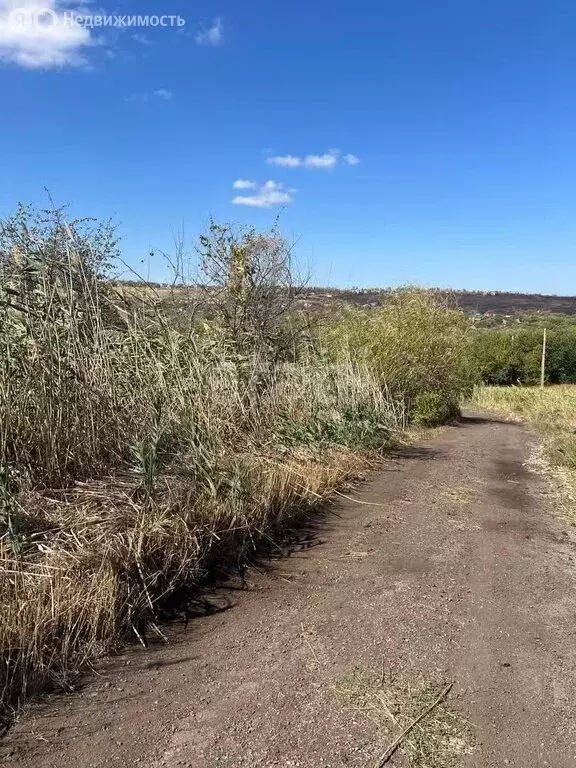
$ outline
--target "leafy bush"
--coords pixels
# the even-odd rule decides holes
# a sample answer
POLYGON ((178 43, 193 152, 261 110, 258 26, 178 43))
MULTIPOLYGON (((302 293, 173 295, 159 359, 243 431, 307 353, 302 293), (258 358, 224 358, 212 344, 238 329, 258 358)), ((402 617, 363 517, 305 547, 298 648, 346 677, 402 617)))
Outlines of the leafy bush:
POLYGON ((426 426, 436 426, 458 418, 460 414, 460 410, 457 402, 450 396, 440 392, 422 392, 415 396, 413 401, 410 415, 412 422, 426 426))
POLYGON ((475 380, 475 373, 465 352, 472 329, 469 321, 461 311, 440 300, 437 294, 420 289, 406 288, 392 292, 383 306, 375 311, 345 310, 340 319, 325 330, 325 338, 329 356, 335 359, 348 356, 374 370, 384 388, 394 396, 403 398, 409 413, 413 412, 413 402, 422 393, 437 393, 439 399, 447 403, 456 402, 462 394, 469 393, 475 380))
POLYGON ((369 450, 380 450, 390 442, 396 421, 391 418, 391 409, 379 410, 372 407, 347 408, 342 412, 335 411, 314 414, 308 421, 298 421, 284 420, 280 426, 279 435, 282 442, 287 446, 310 445, 322 446, 337 445, 369 450))
MULTIPOLYGON (((488 385, 514 385, 519 384, 530 385, 537 384, 540 379, 540 373, 543 329, 528 325, 502 329, 478 329, 472 339, 468 352, 470 366, 478 371, 481 381, 488 385)), ((576 328, 571 324, 550 329, 547 338, 547 345, 545 375, 547 383, 556 384, 576 382, 576 328)))

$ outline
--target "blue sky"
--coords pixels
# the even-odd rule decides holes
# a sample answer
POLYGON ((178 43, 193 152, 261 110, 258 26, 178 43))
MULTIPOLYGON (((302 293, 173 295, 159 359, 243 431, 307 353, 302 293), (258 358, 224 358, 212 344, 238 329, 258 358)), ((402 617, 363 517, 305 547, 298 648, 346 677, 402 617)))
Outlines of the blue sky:
POLYGON ((147 260, 151 248, 170 250, 174 232, 183 226, 191 243, 210 217, 266 227, 279 215, 282 227, 317 284, 375 286, 412 282, 458 288, 576 293, 576 7, 572 0, 403 0, 336 4, 324 2, 186 2, 182 0, 115 0, 115 5, 66 3, 62 0, 0 0, 0 78, 2 101, 0 128, 0 214, 7 214, 18 201, 44 203, 44 187, 79 215, 111 216, 119 223, 126 261, 155 280, 166 276, 162 259, 147 260), (88 29, 78 26, 19 28, 9 14, 14 8, 49 8, 57 15, 75 6, 84 14, 178 14, 186 20, 185 27, 88 29))

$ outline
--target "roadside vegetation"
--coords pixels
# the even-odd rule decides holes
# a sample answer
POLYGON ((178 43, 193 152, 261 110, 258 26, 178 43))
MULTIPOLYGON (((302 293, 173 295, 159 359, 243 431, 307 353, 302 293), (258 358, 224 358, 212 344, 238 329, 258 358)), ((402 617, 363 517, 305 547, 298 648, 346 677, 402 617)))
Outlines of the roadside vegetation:
MULTIPOLYGON (((68 219, 62 209, 38 213, 23 207, 0 225, 0 587, 0 703, 3 722, 30 697, 50 687, 70 687, 83 665, 131 640, 146 643, 151 633, 162 634, 158 624, 162 605, 214 573, 244 566, 262 542, 269 542, 323 502, 393 442, 401 440, 409 419, 432 424, 455 415, 457 399, 471 384, 462 355, 469 327, 462 314, 414 288, 393 293, 389 304, 366 321, 360 314, 345 314, 321 323, 294 306, 298 292, 289 247, 277 229, 263 233, 214 223, 198 243, 200 275, 189 302, 157 295, 153 287, 119 291, 112 271, 119 254, 113 229, 107 223, 68 219)), ((176 255, 175 289, 181 273, 181 254, 176 255)))
POLYGON ((382 381, 387 383, 391 391, 400 395, 408 405, 410 420, 427 425, 439 424, 456 415, 460 396, 471 387, 475 377, 464 353, 472 334, 469 320, 463 313, 430 292, 407 288, 392 292, 387 301, 378 309, 370 312, 348 309, 328 324, 325 333, 327 350, 332 360, 350 359, 361 365, 368 365, 382 381))
POLYGON ((553 384, 576 383, 576 317, 551 313, 524 313, 515 317, 513 322, 504 327, 478 327, 472 337, 469 351, 470 367, 477 372, 483 382, 490 385, 536 385, 540 379, 540 368, 543 334, 543 328, 547 329, 546 383, 553 384))

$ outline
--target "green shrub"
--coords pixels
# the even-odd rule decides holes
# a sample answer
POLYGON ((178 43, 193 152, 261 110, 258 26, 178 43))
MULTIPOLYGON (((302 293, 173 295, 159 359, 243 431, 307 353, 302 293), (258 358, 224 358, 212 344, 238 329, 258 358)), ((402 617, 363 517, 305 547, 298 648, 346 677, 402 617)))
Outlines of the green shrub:
POLYGON ((380 450, 390 442, 392 419, 390 410, 382 410, 364 406, 360 406, 342 411, 320 412, 305 421, 284 420, 279 430, 279 437, 284 445, 289 446, 312 444, 319 446, 337 445, 370 450, 380 450))
POLYGON ((419 394, 414 398, 410 412, 411 420, 415 423, 427 426, 436 426, 458 418, 460 414, 460 410, 456 401, 451 397, 441 392, 426 391, 419 394))
POLYGON ((415 397, 424 392, 439 392, 448 400, 457 401, 461 395, 471 393, 476 374, 465 352, 473 329, 469 320, 462 311, 439 299, 438 295, 429 291, 413 288, 402 288, 390 293, 382 307, 375 310, 348 310, 326 329, 325 342, 329 355, 336 360, 350 358, 355 362, 365 364, 375 371, 383 387, 395 396, 404 398, 407 403, 413 402, 415 397))
MULTIPOLYGON (((529 324, 519 325, 503 329, 477 329, 467 352, 470 367, 477 370, 482 382, 488 385, 533 385, 539 383, 543 334, 543 329, 529 324)), ((547 383, 556 384, 576 382, 576 329, 567 322, 564 327, 553 328, 548 331, 545 374, 547 383)))

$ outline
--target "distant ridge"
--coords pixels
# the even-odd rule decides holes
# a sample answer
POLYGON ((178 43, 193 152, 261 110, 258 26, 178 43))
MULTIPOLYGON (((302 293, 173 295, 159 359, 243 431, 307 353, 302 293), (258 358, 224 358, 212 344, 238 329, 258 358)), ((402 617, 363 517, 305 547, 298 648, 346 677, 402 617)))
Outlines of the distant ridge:
MULTIPOLYGON (((471 313, 503 315, 512 315, 524 312, 549 312, 572 315, 576 314, 576 296, 561 296, 546 294, 529 294, 493 291, 472 291, 437 289, 430 289, 443 297, 452 299, 464 310, 471 313)), ((303 300, 313 305, 327 304, 336 301, 342 301, 356 306, 371 307, 378 306, 390 289, 346 289, 308 288, 304 293, 303 300)))
MULTIPOLYGON (((450 299, 467 312, 485 315, 513 315, 524 312, 549 312, 576 316, 576 296, 562 296, 550 294, 529 294, 514 292, 456 290, 432 288, 430 290, 444 298, 450 299)), ((334 288, 309 286, 299 291, 298 300, 300 305, 315 309, 326 308, 335 303, 341 302, 359 307, 374 308, 381 304, 391 288, 334 288)), ((146 285, 157 291, 161 296, 171 288, 168 283, 144 282, 129 280, 121 280, 116 283, 119 289, 123 286, 136 288, 146 285)), ((196 293, 194 285, 187 288, 177 285, 175 292, 196 293)))

